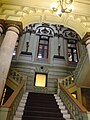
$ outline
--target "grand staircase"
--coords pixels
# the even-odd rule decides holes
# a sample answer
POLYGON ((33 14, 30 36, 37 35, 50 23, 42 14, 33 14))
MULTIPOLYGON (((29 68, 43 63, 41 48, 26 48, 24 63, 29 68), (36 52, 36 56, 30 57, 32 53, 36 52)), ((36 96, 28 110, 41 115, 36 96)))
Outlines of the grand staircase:
POLYGON ((73 120, 71 119, 70 118, 70 114, 68 114, 68 112, 62 102, 60 98, 58 97, 57 96, 57 95, 50 94, 34 93, 25 93, 22 98, 18 108, 15 115, 13 120, 73 120))

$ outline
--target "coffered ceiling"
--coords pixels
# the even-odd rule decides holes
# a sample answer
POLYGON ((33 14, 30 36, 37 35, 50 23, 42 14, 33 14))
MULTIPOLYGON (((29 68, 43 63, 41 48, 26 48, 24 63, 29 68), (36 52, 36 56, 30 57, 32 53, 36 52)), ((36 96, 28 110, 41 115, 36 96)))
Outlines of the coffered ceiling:
POLYGON ((21 21, 23 23, 23 27, 27 26, 28 24, 37 23, 41 23, 41 22, 57 24, 62 24, 68 27, 73 29, 82 37, 84 36, 86 32, 90 32, 90 0, 74 0, 74 11, 72 13, 66 14, 67 13, 63 14, 61 17, 55 16, 57 15, 50 10, 50 5, 53 1, 57 1, 55 0, 0 0, 0 19, 11 20, 17 21, 21 21))

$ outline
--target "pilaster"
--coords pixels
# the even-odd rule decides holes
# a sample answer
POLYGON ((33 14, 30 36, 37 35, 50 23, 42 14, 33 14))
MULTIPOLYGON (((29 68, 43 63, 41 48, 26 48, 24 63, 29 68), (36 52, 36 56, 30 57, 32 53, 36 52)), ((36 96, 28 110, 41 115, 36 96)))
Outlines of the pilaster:
POLYGON ((90 63, 90 32, 87 32, 81 41, 83 45, 84 44, 85 44, 88 52, 89 61, 90 63))

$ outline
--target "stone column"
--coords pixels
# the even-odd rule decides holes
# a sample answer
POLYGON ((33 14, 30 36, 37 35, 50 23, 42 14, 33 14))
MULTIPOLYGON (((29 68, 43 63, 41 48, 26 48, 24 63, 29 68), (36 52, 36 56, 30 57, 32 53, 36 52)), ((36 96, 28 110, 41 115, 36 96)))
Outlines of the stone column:
POLYGON ((3 27, 0 23, 0 45, 1 47, 2 39, 2 35, 3 31, 3 27))
POLYGON ((7 77, 11 62, 13 53, 17 39, 18 39, 18 37, 20 30, 19 32, 19 27, 15 25, 10 25, 12 26, 9 26, 6 32, 6 34, 2 43, 0 50, 0 100, 3 92, 3 91, 6 81, 7 77))
POLYGON ((81 41, 82 43, 86 45, 87 50, 89 59, 89 63, 90 61, 90 32, 87 32, 81 41))
POLYGON ((86 42, 86 46, 88 53, 89 61, 90 63, 90 37, 86 42))

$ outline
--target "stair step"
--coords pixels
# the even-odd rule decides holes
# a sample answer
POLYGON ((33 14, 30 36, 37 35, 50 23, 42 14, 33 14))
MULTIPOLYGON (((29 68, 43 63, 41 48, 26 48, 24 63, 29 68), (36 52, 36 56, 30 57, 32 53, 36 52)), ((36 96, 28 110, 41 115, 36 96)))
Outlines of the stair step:
POLYGON ((14 120, 22 120, 22 118, 19 118, 15 116, 13 119, 14 120))
POLYGON ((59 106, 59 109, 64 110, 65 110, 65 106, 59 106))
POLYGON ((20 102, 19 105, 20 107, 24 107, 26 104, 27 103, 20 102))
POLYGON ((24 97, 23 95, 22 100, 27 100, 27 97, 24 97))
POLYGON ((63 102, 57 102, 57 105, 62 106, 63 106, 63 102))
POLYGON ((40 103, 39 102, 43 103, 52 104, 57 102, 54 100, 45 100, 39 99, 35 99, 29 98, 31 99, 27 99, 27 102, 38 103, 36 102, 40 103))
POLYGON ((54 97, 52 98, 48 98, 50 97, 46 98, 42 96, 40 97, 27 97, 28 100, 34 100, 35 102, 35 100, 39 101, 37 100, 42 101, 53 101, 51 102, 56 101, 54 97))
POLYGON ((25 106, 25 110, 29 110, 27 111, 31 110, 35 110, 38 111, 42 110, 42 111, 55 112, 60 112, 60 109, 57 108, 56 110, 54 107, 50 108, 44 107, 46 106, 42 107, 30 106, 25 106))
POLYGON ((25 99, 24 101, 22 98, 20 102, 22 103, 26 103, 27 100, 25 99))
POLYGON ((25 109, 24 105, 23 107, 19 106, 18 107, 17 111, 23 111, 25 109))
POLYGON ((24 94, 23 95, 23 96, 19 104, 18 108, 14 117, 13 120, 73 120, 71 119, 70 118, 70 113, 69 115, 67 110, 66 110, 64 105, 63 104, 63 103, 60 98, 56 95, 51 94, 33 93, 26 93, 24 94))
POLYGON ((74 119, 65 118, 65 120, 72 120, 74 119))
POLYGON ((34 116, 47 117, 57 117, 55 118, 63 117, 63 114, 59 112, 55 112, 57 113, 53 112, 43 111, 24 111, 24 114, 22 115, 29 116, 34 116))
POLYGON ((62 102, 61 99, 57 99, 59 100, 56 100, 56 102, 62 102))
POLYGON ((61 97, 55 96, 55 99, 59 100, 60 98, 61 97))
POLYGON ((15 116, 20 117, 18 118, 22 117, 23 113, 22 111, 16 111, 16 112, 15 116))
POLYGON ((46 117, 34 116, 24 116, 23 115, 22 120, 31 120, 29 119, 34 120, 66 120, 63 118, 57 118, 55 117, 56 118, 52 117, 48 118, 50 117, 46 117))
POLYGON ((67 110, 63 110, 62 108, 61 113, 65 114, 69 112, 67 110))
POLYGON ((23 94, 23 97, 28 97, 28 94, 23 94))
POLYGON ((65 118, 69 118, 70 120, 70 114, 63 114, 64 119, 65 118))
POLYGON ((48 104, 36 103, 27 102, 26 105, 29 106, 34 106, 45 107, 43 106, 49 107, 53 107, 57 108, 59 106, 55 103, 56 104, 48 104))

